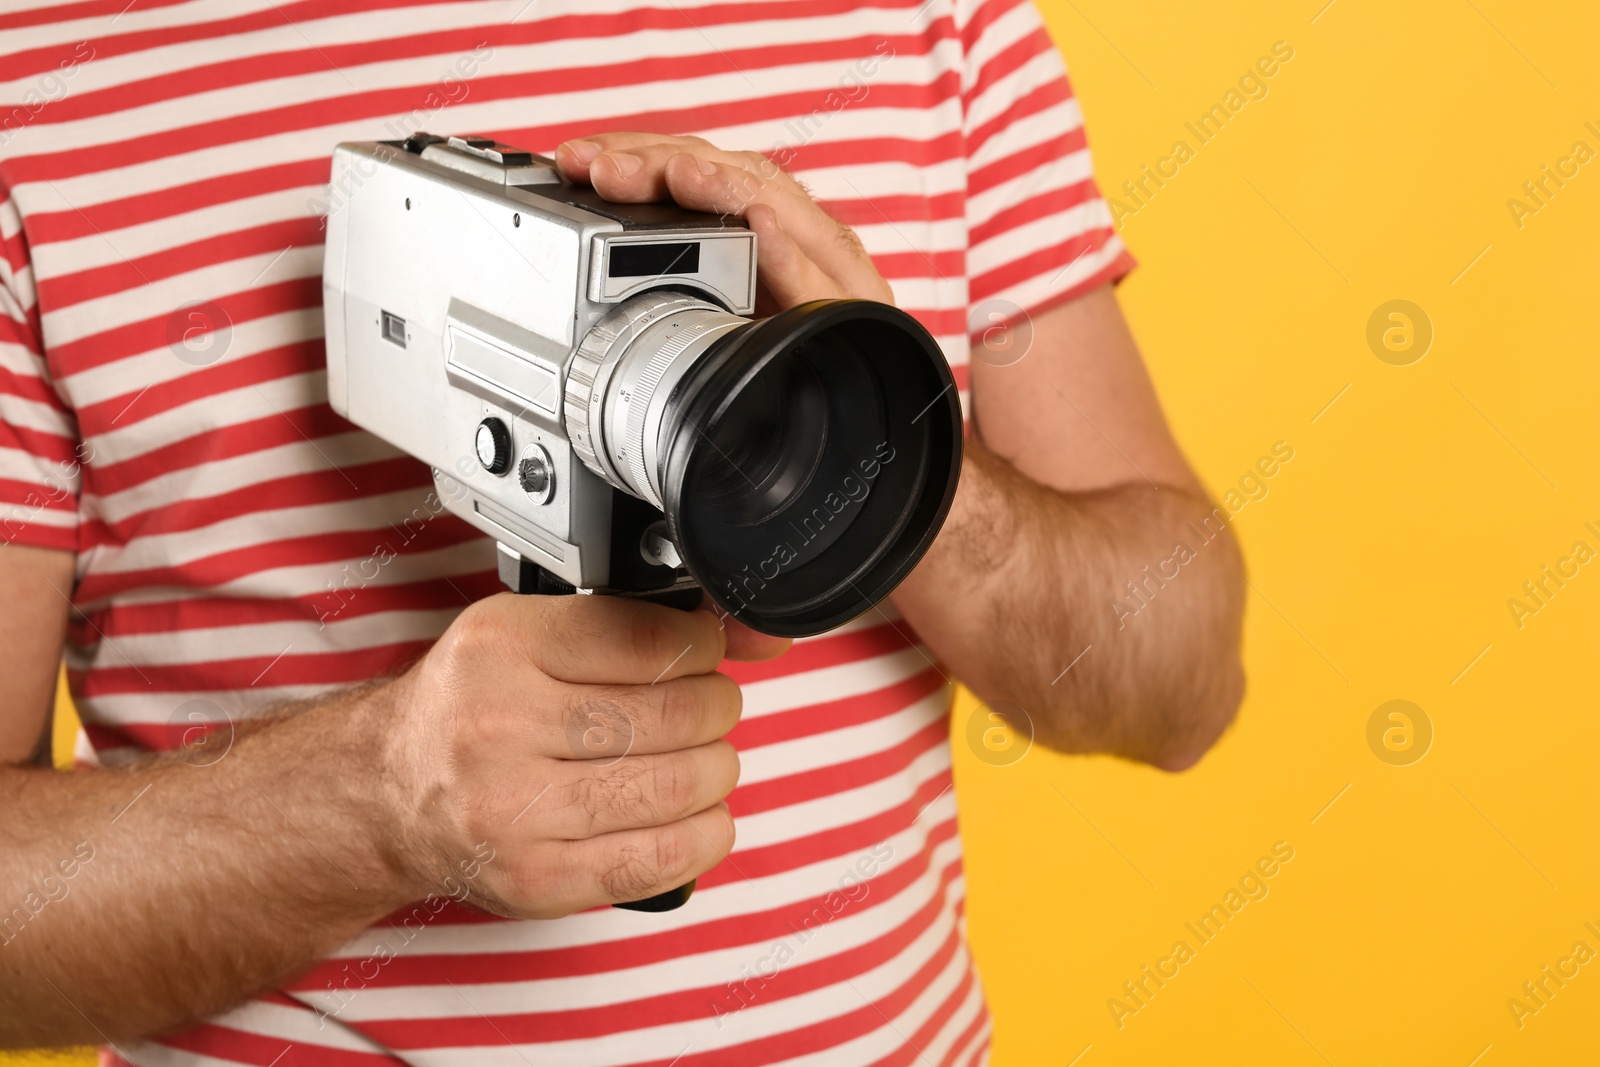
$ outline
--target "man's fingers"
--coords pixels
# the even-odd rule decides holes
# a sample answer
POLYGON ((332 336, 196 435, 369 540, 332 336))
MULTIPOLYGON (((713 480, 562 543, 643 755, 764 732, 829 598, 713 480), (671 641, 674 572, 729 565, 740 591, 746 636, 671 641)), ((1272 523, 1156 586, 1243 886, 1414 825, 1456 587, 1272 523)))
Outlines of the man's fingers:
POLYGON ((851 294, 839 282, 811 260, 781 224, 777 212, 764 203, 751 206, 747 214, 747 223, 758 236, 758 278, 761 286, 779 308, 793 307, 811 300, 839 298, 851 294))
POLYGON ((517 639, 528 642, 527 652, 542 671, 556 680, 581 684, 649 684, 714 671, 725 655, 725 638, 721 629, 701 612, 685 611, 625 597, 576 595, 549 597, 520 597, 510 600, 504 608, 523 623, 512 631, 517 639))
POLYGON ((774 659, 788 651, 793 643, 792 639, 768 635, 752 629, 730 615, 725 615, 708 602, 700 609, 713 613, 725 630, 727 659, 738 661, 764 661, 774 659))
POLYGON ((656 144, 687 146, 699 145, 709 147, 709 143, 698 137, 641 132, 619 131, 570 140, 557 147, 554 157, 558 167, 568 180, 588 182, 590 178, 590 165, 599 154, 605 152, 628 152, 640 147, 656 144))
POLYGON ((663 826, 617 832, 568 843, 560 850, 553 896, 565 903, 567 912, 598 905, 640 900, 679 887, 716 866, 732 849, 735 838, 733 820, 725 804, 719 804, 692 816, 663 826))
POLYGON ((539 747, 541 754, 567 760, 617 760, 627 756, 668 752, 709 743, 728 734, 738 722, 742 706, 742 693, 737 683, 722 673, 688 676, 651 685, 628 687, 586 686, 574 691, 574 699, 559 726, 551 724, 539 747))
POLYGON ((667 192, 681 206, 708 212, 740 215, 751 221, 762 206, 770 209, 776 222, 806 260, 814 264, 836 287, 849 295, 890 302, 893 295, 853 231, 828 215, 793 178, 762 157, 720 153, 689 146, 676 148, 663 167, 667 192))
POLYGON ((729 215, 742 214, 742 206, 753 199, 764 182, 782 179, 799 191, 775 164, 758 153, 733 153, 701 142, 657 141, 608 148, 593 158, 587 168, 588 180, 602 196, 615 202, 639 203, 673 199, 673 193, 668 184, 668 170, 685 165, 697 173, 701 166, 726 168, 721 172, 732 182, 726 196, 713 201, 703 198, 693 203, 679 202, 682 206, 729 215))
MULTIPOLYGON (((590 170, 597 191, 608 199, 620 202, 650 202, 670 199, 689 209, 744 218, 758 236, 758 274, 762 287, 780 307, 790 307, 815 299, 839 298, 851 292, 845 283, 812 260, 782 222, 804 229, 817 229, 836 237, 840 228, 791 181, 765 182, 755 164, 708 146, 687 151, 680 145, 643 145, 621 156, 608 152, 597 157, 590 170), (618 159, 627 161, 625 174, 616 169, 618 159)), ((869 261, 838 265, 856 284, 884 287, 869 261)))
POLYGON ((570 762, 558 772, 565 778, 554 786, 542 806, 530 814, 538 816, 537 831, 542 835, 574 841, 624 830, 662 826, 699 813, 722 801, 738 783, 740 763, 736 752, 728 742, 719 740, 692 748, 628 758, 609 763, 602 761, 570 762))
POLYGON ((569 179, 590 182, 601 195, 616 202, 639 203, 672 200, 689 209, 748 218, 755 204, 771 206, 788 236, 834 285, 853 296, 890 301, 893 294, 877 272, 855 234, 826 213, 794 179, 761 153, 725 151, 696 138, 618 132, 566 143, 557 152, 557 162, 569 179))

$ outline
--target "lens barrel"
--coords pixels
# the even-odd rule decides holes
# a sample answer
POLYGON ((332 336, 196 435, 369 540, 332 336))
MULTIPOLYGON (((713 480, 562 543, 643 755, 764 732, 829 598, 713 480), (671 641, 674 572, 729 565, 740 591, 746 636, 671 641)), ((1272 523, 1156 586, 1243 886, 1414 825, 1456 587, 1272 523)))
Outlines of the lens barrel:
POLYGON ((620 304, 597 323, 584 338, 568 369, 564 404, 569 439, 585 464, 612 484, 663 509, 659 477, 659 444, 666 402, 678 382, 715 341, 728 332, 750 324, 750 320, 729 313, 703 299, 677 291, 661 289, 644 293, 620 304))
POLYGON ((659 289, 619 305, 589 332, 569 369, 566 412, 569 437, 586 464, 614 485, 663 509, 686 568, 720 607, 757 631, 799 637, 828 630, 869 609, 893 590, 927 551, 949 511, 961 464, 961 413, 954 380, 933 338, 910 316, 887 304, 857 300, 818 300, 756 322, 735 316, 694 295, 659 289))

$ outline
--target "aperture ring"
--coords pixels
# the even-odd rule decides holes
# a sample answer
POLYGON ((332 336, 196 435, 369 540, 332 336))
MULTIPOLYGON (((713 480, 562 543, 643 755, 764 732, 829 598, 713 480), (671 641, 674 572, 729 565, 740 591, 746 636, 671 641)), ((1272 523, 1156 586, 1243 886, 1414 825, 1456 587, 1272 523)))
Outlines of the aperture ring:
POLYGON ((631 485, 645 499, 659 508, 663 507, 657 474, 653 469, 657 456, 661 405, 656 403, 656 393, 664 377, 688 348, 714 331, 723 332, 738 324, 729 321, 726 313, 716 311, 709 315, 697 315, 684 324, 670 323, 673 328, 632 382, 632 398, 628 406, 623 435, 627 454, 624 458, 631 478, 631 485), (653 435, 649 432, 652 422, 657 432, 653 435))
POLYGON ((576 454, 591 471, 615 486, 626 487, 625 475, 614 466, 606 446, 606 398, 611 379, 620 361, 643 330, 662 317, 690 307, 715 307, 704 301, 677 291, 657 290, 638 295, 614 307, 589 329, 569 362, 565 376, 563 416, 568 438, 576 454))

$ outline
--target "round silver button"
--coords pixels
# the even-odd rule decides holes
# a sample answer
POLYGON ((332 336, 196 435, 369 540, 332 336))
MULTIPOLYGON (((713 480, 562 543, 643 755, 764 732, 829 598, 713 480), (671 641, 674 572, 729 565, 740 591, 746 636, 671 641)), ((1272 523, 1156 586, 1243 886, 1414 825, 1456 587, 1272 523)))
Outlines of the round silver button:
POLYGON ((518 478, 521 486, 535 504, 547 504, 553 498, 555 478, 554 464, 547 450, 539 444, 531 444, 524 451, 518 466, 518 478))

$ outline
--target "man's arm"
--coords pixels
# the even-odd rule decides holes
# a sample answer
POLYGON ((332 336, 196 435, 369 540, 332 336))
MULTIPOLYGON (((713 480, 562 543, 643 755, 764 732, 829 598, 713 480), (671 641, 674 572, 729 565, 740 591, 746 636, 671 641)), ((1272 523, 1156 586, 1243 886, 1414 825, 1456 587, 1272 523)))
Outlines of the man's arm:
MULTIPOLYGON (((1043 743, 1072 752, 1113 752, 1173 770, 1191 766, 1226 727, 1243 693, 1239 648, 1243 568, 1232 534, 1219 522, 1169 434, 1138 352, 1107 287, 1037 318, 1031 353, 1004 369, 974 360, 971 384, 978 435, 971 441, 952 515, 926 558, 893 598, 928 643, 981 698, 1024 707, 1043 743), (1118 612, 1112 605, 1129 581, 1150 590, 1118 612), (1174 561, 1178 544, 1189 546, 1183 564, 1174 561)), ((765 307, 774 310, 817 298, 856 297, 893 302, 892 293, 851 231, 826 215, 797 182, 760 153, 721 150, 696 137, 623 132, 566 142, 555 153, 564 174, 619 202, 671 199, 688 208, 743 216, 758 236, 759 272, 765 307)))
POLYGON ((46 739, 73 578, 72 554, 11 544, 0 549, 0 638, 8 652, 0 686, 0 1047, 102 1042, 175 1025, 233 1002, 328 951, 407 899, 405 867, 380 844, 396 835, 401 822, 390 791, 372 787, 359 764, 378 765, 381 734, 377 702, 332 701, 239 744, 213 767, 168 760, 133 769, 66 774, 25 766, 46 739), (339 881, 355 878, 360 892, 339 881))
POLYGON ((9 714, 0 714, 0 764, 27 762, 49 744, 47 731, 69 607, 67 596, 73 585, 74 557, 71 553, 0 542, 0 606, 0 648, 6 649, 6 666, 0 673, 0 709, 9 709, 9 714))
MULTIPOLYGON (((73 773, 0 765, 0 1048, 105 1042, 174 1028, 227 1007, 302 970, 381 917, 425 896, 452 896, 504 915, 539 919, 671 889, 715 866, 733 845, 733 822, 722 800, 738 780, 738 757, 722 739, 740 715, 740 690, 716 669, 725 655, 766 659, 788 646, 712 616, 608 597, 519 597, 506 594, 471 605, 421 661, 399 678, 306 703, 250 733, 130 767, 73 773)), ((49 623, 56 638, 6 665, 19 681, 0 691, 0 720, 17 756, 41 730, 59 652, 61 560, 11 547, 0 549, 4 618, 49 623)))
POLYGON ((224 1008, 320 957, 411 897, 423 895, 390 843, 400 838, 399 798, 366 770, 380 758, 377 701, 322 705, 238 742, 225 758, 209 768, 172 760, 138 768, 64 774, 42 769, 0 769, 0 1048, 104 1042, 170 1028, 224 1008))
POLYGON ((1195 763, 1231 720, 1245 684, 1239 655, 1243 567, 1233 534, 1205 495, 1171 437, 1131 336, 1108 285, 1040 316, 1008 337, 989 340, 1000 352, 1033 336, 1026 356, 1003 366, 974 357, 970 384, 977 435, 970 439, 957 498, 941 537, 893 599, 918 631, 973 691, 988 702, 1012 702, 1029 714, 1040 741, 1067 752, 1113 752, 1175 771, 1195 763))

